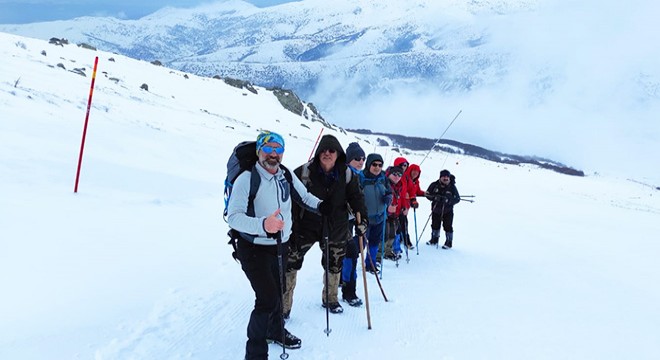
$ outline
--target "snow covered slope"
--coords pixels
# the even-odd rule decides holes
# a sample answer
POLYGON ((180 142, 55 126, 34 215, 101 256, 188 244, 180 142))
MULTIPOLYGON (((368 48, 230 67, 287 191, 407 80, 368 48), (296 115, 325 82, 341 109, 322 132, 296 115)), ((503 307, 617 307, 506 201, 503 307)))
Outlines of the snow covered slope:
MULTIPOLYGON (((226 244, 227 225, 222 221, 222 189, 226 160, 236 142, 255 138, 260 127, 280 132, 287 140, 284 164, 293 168, 306 161, 321 127, 282 108, 272 94, 257 87, 258 94, 230 87, 217 80, 186 74, 121 56, 69 46, 59 47, 41 41, 0 33, 0 359, 242 359, 246 326, 253 301, 252 290, 226 244), (100 58, 78 195, 72 192, 94 56, 100 58), (87 77, 66 70, 81 68, 87 77), (139 89, 146 82, 150 91, 139 89)), ((365 308, 346 308, 344 314, 330 317, 331 336, 326 336, 325 314, 320 305, 321 278, 320 251, 314 247, 300 273, 289 330, 303 339, 303 349, 289 351, 290 359, 582 359, 657 359, 660 355, 660 314, 656 311, 660 297, 657 235, 660 231, 660 197, 657 189, 618 177, 599 176, 571 177, 529 166, 505 166, 476 158, 433 152, 422 166, 422 185, 427 187, 444 167, 456 174, 460 193, 476 195, 476 202, 456 205, 454 250, 444 251, 424 245, 430 231, 427 227, 417 249, 408 254, 409 262, 386 262, 382 282, 389 301, 385 302, 373 277, 368 279, 372 330, 367 330, 365 308)), ((358 140, 367 152, 378 151, 390 164, 399 153, 373 145, 376 140, 325 128, 324 133, 335 134, 344 146, 358 140)), ((408 218, 421 234, 431 207, 422 200, 419 210, 408 218)), ((405 153, 410 162, 420 162, 426 153, 405 153)), ((282 349, 270 346, 270 359, 278 359, 282 349)))

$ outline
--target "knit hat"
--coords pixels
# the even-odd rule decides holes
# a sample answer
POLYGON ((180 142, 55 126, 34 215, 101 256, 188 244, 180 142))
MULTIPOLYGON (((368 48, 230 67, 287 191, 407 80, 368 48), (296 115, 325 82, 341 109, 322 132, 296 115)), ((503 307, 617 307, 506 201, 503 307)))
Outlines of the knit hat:
POLYGON ((357 158, 361 158, 366 156, 364 151, 357 142, 353 142, 349 144, 349 145, 346 149, 345 154, 346 152, 346 161, 349 162, 357 158))
POLYGON ((449 171, 445 169, 440 172, 440 177, 447 176, 449 177, 451 175, 449 171))
POLYGON ((256 142, 256 149, 257 155, 263 146, 264 146, 268 143, 277 143, 283 148, 285 147, 285 143, 282 136, 274 132, 266 131, 262 131, 258 136, 256 142))
POLYGON ((404 172, 402 167, 398 166, 390 166, 387 170, 387 176, 388 176, 393 173, 398 173, 402 175, 404 172))
POLYGON ((368 155, 365 164, 365 169, 369 169, 374 161, 378 161, 382 163, 384 163, 383 159, 381 155, 376 153, 372 153, 368 155))

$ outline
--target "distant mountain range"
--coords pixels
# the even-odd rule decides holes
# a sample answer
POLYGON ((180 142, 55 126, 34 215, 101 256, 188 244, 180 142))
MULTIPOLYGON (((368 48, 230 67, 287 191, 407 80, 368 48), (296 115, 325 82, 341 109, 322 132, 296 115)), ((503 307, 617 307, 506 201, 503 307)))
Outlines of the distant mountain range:
POLYGON ((407 149, 415 151, 425 151, 440 150, 451 153, 457 153, 481 158, 500 163, 516 165, 525 164, 530 164, 534 165, 568 175, 579 176, 585 176, 583 171, 574 169, 558 162, 552 160, 529 156, 524 156, 507 154, 486 149, 475 145, 467 144, 452 140, 444 139, 437 140, 420 137, 416 137, 393 134, 375 132, 363 129, 347 129, 347 131, 363 134, 376 135, 382 135, 391 139, 393 143, 389 144, 385 139, 379 139, 380 146, 395 146, 394 151, 404 152, 400 149, 407 149))
POLYGON ((72 20, 21 25, 1 25, 0 31, 45 39, 52 37, 66 38, 74 43, 87 43, 97 48, 149 61, 157 60, 166 66, 200 75, 230 77, 246 80, 261 86, 293 89, 302 97, 309 98, 322 82, 340 88, 343 82, 350 83, 364 93, 383 91, 399 82, 421 82, 434 84, 434 88, 463 91, 487 83, 495 82, 506 66, 508 54, 488 49, 488 30, 476 24, 474 17, 496 16, 535 9, 539 0, 475 0, 463 2, 426 0, 394 1, 352 0, 335 0, 331 1, 309 0, 265 8, 258 8, 242 1, 232 0, 189 9, 166 8, 139 20, 87 17, 72 20))

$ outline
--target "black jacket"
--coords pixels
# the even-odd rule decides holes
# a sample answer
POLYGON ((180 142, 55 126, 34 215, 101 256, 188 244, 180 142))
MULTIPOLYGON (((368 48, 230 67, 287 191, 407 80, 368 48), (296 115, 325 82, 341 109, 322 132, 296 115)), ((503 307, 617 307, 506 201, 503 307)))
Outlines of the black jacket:
POLYGON ((456 186, 453 174, 450 178, 450 183, 446 186, 444 186, 439 179, 430 184, 425 194, 426 198, 432 201, 432 206, 433 212, 442 215, 453 212, 453 206, 460 202, 460 196, 456 186))
MULTIPOLYGON (((320 199, 331 202, 334 208, 332 215, 328 217, 328 222, 331 227, 337 229, 347 229, 349 205, 353 212, 360 212, 366 218, 367 212, 359 182, 358 176, 352 173, 345 163, 346 156, 338 140, 333 135, 324 135, 320 141, 314 158, 311 162, 298 167, 294 172, 306 186, 308 191, 320 199), (320 164, 320 154, 327 149, 334 149, 338 154, 335 166, 329 174, 325 174, 320 164), (303 173, 305 165, 309 170, 308 175, 310 179, 303 179, 303 173), (350 181, 346 181, 347 173, 351 177, 350 181)), ((313 212, 304 210, 294 203, 293 210, 294 227, 300 227, 318 229, 322 224, 322 216, 313 212)))

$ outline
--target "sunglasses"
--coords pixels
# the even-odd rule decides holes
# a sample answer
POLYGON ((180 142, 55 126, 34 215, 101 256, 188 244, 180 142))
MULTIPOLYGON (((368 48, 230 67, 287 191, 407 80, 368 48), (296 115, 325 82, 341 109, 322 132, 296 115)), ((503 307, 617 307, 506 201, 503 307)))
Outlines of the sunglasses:
POLYGON ((336 152, 336 150, 334 149, 325 149, 320 152, 322 153, 327 152, 331 154, 337 153, 336 152))
POLYGON ((371 166, 373 167, 377 167, 382 168, 383 164, 381 163, 372 163, 371 166))
POLYGON ((279 154, 283 154, 285 148, 281 147, 264 146, 260 149, 266 154, 270 154, 273 152, 274 152, 279 155, 279 154))
POLYGON ((367 159, 364 157, 356 157, 352 160, 359 161, 364 161, 367 159))
POLYGON ((403 167, 407 167, 410 165, 407 163, 403 163, 399 166, 403 167))
POLYGON ((402 173, 397 172, 393 172, 389 174, 397 177, 402 177, 402 173))

